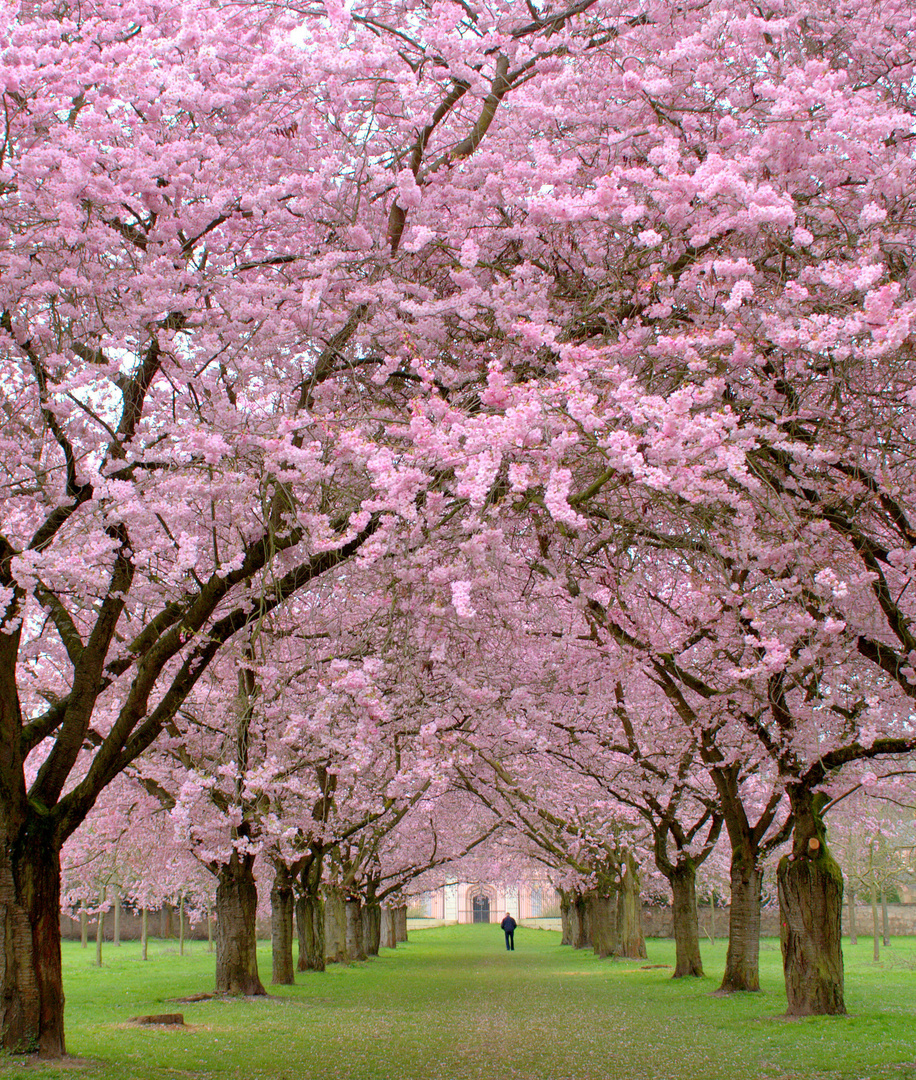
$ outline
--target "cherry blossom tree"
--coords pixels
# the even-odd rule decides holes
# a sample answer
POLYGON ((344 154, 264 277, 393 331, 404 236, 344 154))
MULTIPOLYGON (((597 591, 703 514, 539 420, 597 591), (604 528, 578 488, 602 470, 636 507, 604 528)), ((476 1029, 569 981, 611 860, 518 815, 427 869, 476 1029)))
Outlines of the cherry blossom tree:
POLYGON ((793 850, 780 871, 790 1012, 843 1011, 839 943, 818 941, 810 916, 822 904, 834 928, 839 882, 823 833, 823 786, 850 761, 911 750, 914 682, 912 360, 913 15, 905 5, 876 0, 852 10, 831 0, 772 5, 581 0, 566 6, 354 3, 350 6, 112 8, 100 1, 71 8, 3 5, 0 162, 0 335, 4 352, 0 676, 0 877, 2 1047, 58 1055, 64 1047, 57 919, 60 851, 108 784, 157 740, 227 643, 341 563, 424 547, 398 586, 423 567, 450 597, 426 631, 431 642, 446 620, 473 620, 489 554, 522 536, 538 569, 604 645, 627 650, 714 742, 726 771, 748 744, 778 778, 758 814, 762 843, 785 796, 794 816, 793 850))
MULTIPOLYGON (((252 193, 282 173, 302 177, 310 153, 302 141, 291 171, 289 140, 277 133, 276 79, 289 58, 288 26, 253 25, 246 17, 188 7, 174 18, 150 8, 122 14, 90 6, 60 18, 6 5, 4 79, 2 314, 5 413, 2 680, 0 917, 3 922, 2 1044, 54 1056, 64 1051, 58 917, 60 850, 108 784, 158 737, 225 642, 377 535, 384 500, 364 509, 362 497, 383 490, 359 459, 336 447, 336 433, 356 435, 366 410, 335 409, 336 427, 326 428, 313 389, 328 384, 357 320, 306 326, 298 284, 275 269, 312 242, 312 232, 281 202, 255 221, 252 193), (257 129, 279 153, 255 147, 257 129)), ((354 396, 343 386, 338 404, 354 396)))
MULTIPOLYGON (((540 275, 535 379, 523 365, 492 370, 485 417, 455 410, 437 417, 441 445, 471 447, 492 482, 468 490, 483 524, 505 509, 493 505, 501 468, 506 493, 563 540, 543 566, 593 616, 596 632, 640 653, 675 705, 692 713, 708 731, 727 731, 720 763, 727 769, 748 738, 779 780, 750 830, 761 843, 785 797, 794 815, 793 852, 780 865, 790 1012, 843 1012, 838 925, 839 875, 824 842, 822 789, 834 771, 857 759, 910 750, 912 494, 909 418, 912 283, 899 246, 908 243, 913 104, 909 62, 910 14, 879 5, 852 13, 824 2, 788 12, 685 7, 625 28, 629 61, 611 69, 593 121, 614 131, 613 139, 588 138, 589 119, 581 114, 544 146, 542 185, 516 204, 530 259, 540 275), (579 144, 603 148, 586 162, 562 143, 573 129, 579 144), (660 588, 628 586, 646 569, 660 588)), ((564 88, 561 108, 572 110, 578 92, 596 98, 584 58, 579 81, 564 88)))

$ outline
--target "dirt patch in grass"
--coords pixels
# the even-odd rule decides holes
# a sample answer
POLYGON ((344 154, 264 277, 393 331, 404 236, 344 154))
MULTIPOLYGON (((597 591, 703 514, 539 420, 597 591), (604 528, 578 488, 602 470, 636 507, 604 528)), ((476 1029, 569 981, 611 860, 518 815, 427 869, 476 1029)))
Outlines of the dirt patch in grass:
POLYGON ((83 1069, 100 1068, 104 1063, 96 1059, 73 1056, 52 1059, 40 1058, 35 1053, 26 1055, 6 1056, 0 1058, 0 1062, 5 1070, 14 1068, 27 1072, 52 1069, 60 1071, 83 1069))

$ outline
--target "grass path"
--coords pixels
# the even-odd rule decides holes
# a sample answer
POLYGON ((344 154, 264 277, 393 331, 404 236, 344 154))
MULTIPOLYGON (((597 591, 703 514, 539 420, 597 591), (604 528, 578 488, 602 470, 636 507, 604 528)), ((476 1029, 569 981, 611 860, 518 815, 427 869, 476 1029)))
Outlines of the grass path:
MULTIPOLYGON (((669 968, 597 960, 592 954, 559 946, 556 932, 518 930, 516 952, 506 953, 498 927, 469 926, 414 931, 408 944, 367 963, 301 976, 295 988, 274 988, 266 1000, 211 1000, 178 1005, 169 1000, 213 989, 213 959, 197 941, 183 958, 168 942, 151 944, 149 962, 141 962, 135 943, 106 948, 104 968, 95 968, 93 952, 65 943, 68 1050, 77 1059, 57 1068, 0 1058, 0 1076, 43 1080, 398 1080, 809 1080, 916 1080, 916 939, 897 940, 878 966, 870 960, 871 940, 846 949, 848 1017, 786 1022, 777 948, 769 941, 763 946, 763 994, 715 998, 716 978, 672 982, 669 968), (126 1023, 132 1015, 182 1010, 187 1028, 138 1028, 126 1023)), ((649 964, 672 964, 673 944, 651 940, 649 964)), ((725 944, 703 950, 707 971, 721 973, 725 944)), ((261 973, 270 971, 269 951, 264 949, 261 973)))

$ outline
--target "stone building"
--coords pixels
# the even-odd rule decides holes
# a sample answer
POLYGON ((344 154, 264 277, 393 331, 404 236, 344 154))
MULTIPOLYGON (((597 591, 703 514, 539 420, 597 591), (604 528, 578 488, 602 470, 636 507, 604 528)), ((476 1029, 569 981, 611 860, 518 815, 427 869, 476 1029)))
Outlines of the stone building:
POLYGON ((559 895, 548 882, 530 880, 515 883, 468 882, 464 881, 451 882, 417 897, 410 903, 410 914, 415 917, 461 923, 498 923, 507 912, 519 921, 559 915, 559 895))

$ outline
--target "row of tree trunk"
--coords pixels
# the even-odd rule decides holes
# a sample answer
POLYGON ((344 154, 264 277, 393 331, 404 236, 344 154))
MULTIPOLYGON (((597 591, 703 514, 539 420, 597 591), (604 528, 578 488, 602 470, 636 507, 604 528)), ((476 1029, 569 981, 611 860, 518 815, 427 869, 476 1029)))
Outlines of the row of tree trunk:
POLYGON ((642 921, 642 906, 640 896, 640 885, 634 857, 629 853, 626 858, 626 870, 619 882, 612 886, 608 884, 585 893, 561 892, 561 944, 568 944, 575 948, 591 948, 600 957, 643 959, 647 957, 642 921))
MULTIPOLYGON (((378 955, 380 947, 392 948, 407 940, 406 907, 368 903, 340 889, 317 884, 297 894, 295 879, 284 868, 278 868, 271 891, 272 985, 294 984, 296 971, 324 971, 328 964, 359 961, 378 955), (298 939, 298 962, 294 962, 293 943, 298 939)), ((257 890, 253 872, 253 860, 237 855, 220 872, 216 903, 216 990, 220 993, 251 996, 266 994, 258 973, 256 928, 257 890)))
MULTIPOLYGON (((844 978, 841 945, 842 873, 827 849, 824 823, 821 814, 824 798, 820 795, 793 798, 794 824, 792 852, 781 859, 777 871, 781 942, 789 1015, 834 1015, 844 1013, 844 978)), ((563 942, 577 948, 592 947, 599 956, 642 958, 646 955, 642 931, 638 873, 632 853, 627 854, 620 880, 587 893, 563 895, 561 906, 563 942)), ((757 852, 752 845, 733 844, 728 955, 720 992, 758 991, 762 876, 757 852)), ((694 866, 688 861, 667 875, 672 889, 673 928, 676 946, 675 977, 702 976, 694 866)))

